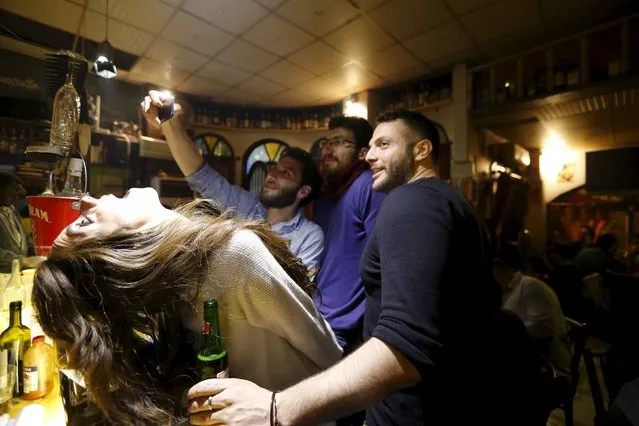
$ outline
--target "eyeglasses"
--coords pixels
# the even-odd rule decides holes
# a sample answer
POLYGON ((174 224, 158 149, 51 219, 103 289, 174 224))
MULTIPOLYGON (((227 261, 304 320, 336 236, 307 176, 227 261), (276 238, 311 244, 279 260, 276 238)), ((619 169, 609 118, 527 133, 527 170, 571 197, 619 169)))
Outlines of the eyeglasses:
POLYGON ((320 150, 326 147, 336 148, 340 147, 351 148, 356 148, 356 143, 350 140, 342 138, 335 138, 331 139, 322 139, 319 143, 320 150))

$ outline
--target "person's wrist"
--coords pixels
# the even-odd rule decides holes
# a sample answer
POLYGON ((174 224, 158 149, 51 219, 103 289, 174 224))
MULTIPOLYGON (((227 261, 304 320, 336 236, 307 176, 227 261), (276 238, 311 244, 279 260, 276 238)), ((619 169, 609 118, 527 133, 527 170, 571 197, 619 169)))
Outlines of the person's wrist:
POLYGON ((275 424, 278 426, 295 426, 298 422, 294 415, 292 408, 293 406, 289 397, 289 393, 285 391, 276 393, 274 412, 276 413, 275 424))

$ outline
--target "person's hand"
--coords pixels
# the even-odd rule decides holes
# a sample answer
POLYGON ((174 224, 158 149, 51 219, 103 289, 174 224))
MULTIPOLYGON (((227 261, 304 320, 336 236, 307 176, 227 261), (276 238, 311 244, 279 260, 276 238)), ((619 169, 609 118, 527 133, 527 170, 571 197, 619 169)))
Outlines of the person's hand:
POLYGON ((26 269, 30 269, 35 268, 46 259, 46 257, 40 256, 31 256, 29 257, 25 257, 21 259, 21 263, 23 268, 26 269))
MULTIPOLYGON (((141 104, 143 114, 148 124, 155 129, 160 129, 161 123, 158 116, 158 108, 163 106, 163 101, 167 100, 171 97, 168 92, 153 90, 152 89, 141 104)), ((179 104, 175 103, 174 106, 174 117, 178 116, 182 109, 179 104)))
POLYGON ((270 409, 272 392, 260 387, 249 381, 238 379, 209 379, 201 382, 192 387, 188 392, 189 406, 189 420, 191 425, 214 425, 221 424, 235 426, 270 426, 270 409))

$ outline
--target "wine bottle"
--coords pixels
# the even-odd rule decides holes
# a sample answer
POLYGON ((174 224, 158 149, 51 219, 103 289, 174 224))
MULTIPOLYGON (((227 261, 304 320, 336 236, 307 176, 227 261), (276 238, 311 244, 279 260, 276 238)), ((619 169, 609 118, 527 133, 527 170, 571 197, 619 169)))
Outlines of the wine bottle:
POLYGON ((31 333, 29 328, 23 325, 21 317, 22 305, 21 301, 10 302, 10 325, 0 336, 0 350, 4 351, 8 351, 7 360, 7 376, 14 380, 14 387, 13 392, 14 396, 19 396, 23 394, 24 384, 22 374, 22 363, 24 354, 30 345, 31 339, 31 333))
POLYGON ((216 300, 209 300, 204 302, 204 323, 202 335, 202 343, 197 356, 197 366, 202 380, 213 378, 226 378, 229 376, 228 355, 221 338, 218 305, 216 300))

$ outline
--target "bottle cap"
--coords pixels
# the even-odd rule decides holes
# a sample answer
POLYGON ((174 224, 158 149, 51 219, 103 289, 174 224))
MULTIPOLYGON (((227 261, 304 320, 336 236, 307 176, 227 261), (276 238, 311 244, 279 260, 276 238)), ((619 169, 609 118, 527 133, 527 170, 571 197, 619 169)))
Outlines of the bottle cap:
POLYGON ((32 343, 35 344, 40 342, 44 342, 45 340, 45 336, 41 335, 37 336, 32 339, 32 343))
POLYGON ((10 309, 13 309, 15 307, 21 308, 22 306, 22 301, 14 301, 10 302, 10 309))

